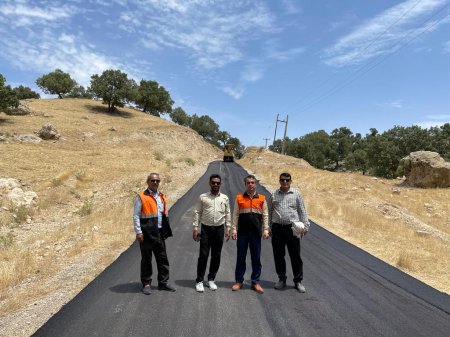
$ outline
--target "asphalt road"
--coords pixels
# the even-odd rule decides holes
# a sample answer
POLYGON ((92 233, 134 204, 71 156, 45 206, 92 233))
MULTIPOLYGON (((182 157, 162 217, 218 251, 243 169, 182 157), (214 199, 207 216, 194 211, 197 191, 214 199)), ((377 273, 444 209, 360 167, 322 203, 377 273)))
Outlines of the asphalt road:
MULTIPOLYGON (((307 290, 306 294, 300 294, 293 288, 292 275, 288 257, 288 287, 280 292, 273 289, 276 278, 270 240, 264 240, 262 248, 262 271, 261 284, 265 289, 265 294, 258 294, 250 289, 249 279, 251 267, 248 259, 245 286, 240 292, 232 292, 230 288, 234 280, 234 270, 236 254, 236 243, 231 240, 224 245, 221 266, 216 280, 219 288, 215 293, 207 288, 201 295, 194 290, 198 252, 198 244, 192 240, 192 208, 199 194, 208 190, 208 176, 213 173, 221 173, 223 180, 222 189, 233 201, 235 195, 243 190, 243 178, 247 173, 235 163, 214 162, 195 186, 172 207, 169 213, 174 236, 166 241, 171 273, 170 280, 177 288, 176 293, 154 290, 150 296, 142 295, 139 279, 140 251, 135 243, 101 274, 36 332, 35 336, 224 336, 450 336, 450 297, 427 286, 338 238, 315 224, 306 238, 302 240, 302 257, 304 261, 304 284, 307 290)), ((264 189, 259 188, 259 192, 267 194, 264 189)))

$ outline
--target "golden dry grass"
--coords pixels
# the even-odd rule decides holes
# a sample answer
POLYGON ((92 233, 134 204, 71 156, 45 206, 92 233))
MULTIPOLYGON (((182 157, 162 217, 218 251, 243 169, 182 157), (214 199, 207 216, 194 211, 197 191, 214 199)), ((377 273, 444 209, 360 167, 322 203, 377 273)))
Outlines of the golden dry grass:
POLYGON ((11 244, 0 246, 0 316, 18 309, 51 292, 63 291, 64 284, 48 286, 52 278, 64 278, 64 271, 67 265, 86 256, 95 259, 95 269, 86 275, 84 283, 77 285, 80 289, 134 241, 131 218, 134 194, 145 187, 145 178, 151 172, 160 172, 162 179, 162 190, 167 192, 169 205, 173 204, 198 178, 204 171, 208 162, 221 157, 221 152, 207 143, 192 130, 129 108, 123 108, 117 113, 110 114, 100 102, 72 99, 57 100, 36 100, 28 102, 34 114, 27 116, 1 116, 0 133, 9 139, 1 145, 0 178, 18 178, 24 187, 38 193, 39 198, 30 223, 18 225, 12 222, 11 214, 2 209, 0 232, 3 238, 13 237, 11 244), (13 135, 33 134, 48 122, 55 126, 62 138, 57 141, 43 141, 39 143, 22 143, 12 140, 13 135))
POLYGON ((446 293, 450 292, 450 189, 422 189, 401 187, 401 180, 390 180, 364 176, 357 173, 334 173, 307 167, 303 161, 256 148, 249 148, 247 154, 238 162, 250 171, 254 172, 264 185, 272 189, 278 188, 278 179, 280 172, 289 171, 293 177, 293 186, 299 189, 304 196, 310 218, 337 235, 367 251, 377 257, 434 287, 446 293))

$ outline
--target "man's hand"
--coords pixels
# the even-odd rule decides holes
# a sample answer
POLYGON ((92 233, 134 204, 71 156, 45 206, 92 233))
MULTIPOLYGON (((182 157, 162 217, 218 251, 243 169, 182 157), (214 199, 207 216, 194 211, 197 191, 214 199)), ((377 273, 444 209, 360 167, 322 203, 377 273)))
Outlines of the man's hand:
POLYGON ((263 239, 268 239, 269 237, 269 231, 268 230, 264 230, 263 235, 263 239))
POLYGON ((143 233, 137 233, 136 236, 136 240, 140 242, 141 244, 144 240, 144 238, 143 233))
POLYGON ((233 230, 231 236, 232 239, 235 240, 237 239, 237 234, 236 230, 233 230))
POLYGON ((308 231, 306 230, 301 233, 301 238, 302 238, 307 235, 308 231))
POLYGON ((197 232, 199 231, 195 229, 193 231, 193 237, 194 241, 200 241, 201 233, 197 232))
POLYGON ((226 229, 225 234, 225 238, 227 242, 228 242, 230 238, 230 234, 228 229, 226 229))

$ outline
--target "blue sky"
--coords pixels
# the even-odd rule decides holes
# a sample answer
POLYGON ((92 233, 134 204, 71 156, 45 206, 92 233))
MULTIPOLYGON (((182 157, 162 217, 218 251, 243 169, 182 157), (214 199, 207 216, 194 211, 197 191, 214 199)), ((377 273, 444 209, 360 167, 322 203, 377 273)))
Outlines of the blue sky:
MULTIPOLYGON (((373 127, 382 132, 396 125, 428 127, 450 122, 450 0, 410 0, 406 1, 380 0, 270 0, 76 0, 0 0, 0 72, 11 86, 25 85, 37 90, 35 79, 58 68, 69 73, 80 85, 89 86, 91 74, 100 74, 107 69, 120 69, 136 80, 156 80, 168 90, 175 102, 174 107, 181 106, 188 114, 208 115, 233 136, 238 137, 244 145, 263 145, 272 143, 277 113, 280 120, 288 120, 287 137, 293 138, 321 129, 330 132, 335 128, 345 126, 364 135, 373 127)), ((285 123, 278 123, 277 138, 283 135, 285 123)))

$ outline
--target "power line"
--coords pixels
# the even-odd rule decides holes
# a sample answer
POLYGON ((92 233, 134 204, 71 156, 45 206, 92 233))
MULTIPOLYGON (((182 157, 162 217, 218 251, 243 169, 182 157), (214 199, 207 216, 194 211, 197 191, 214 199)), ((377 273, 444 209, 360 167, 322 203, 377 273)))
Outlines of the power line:
MULTIPOLYGON (((393 22, 384 30, 375 37, 369 41, 365 47, 357 53, 355 57, 359 56, 377 41, 385 34, 395 25, 399 22, 410 12, 423 0, 418 0, 409 8, 396 20, 393 22)), ((297 105, 308 100, 314 92, 315 92, 338 76, 335 74, 321 81, 318 85, 314 87, 310 90, 306 92, 302 99, 293 104, 297 105)))
MULTIPOLYGON (((299 111, 305 111, 329 97, 335 93, 353 82, 358 79, 369 71, 383 62, 389 57, 393 55, 401 49, 426 32, 433 28, 443 20, 450 15, 448 12, 447 14, 427 27, 404 43, 398 46, 393 45, 391 48, 396 48, 395 50, 388 54, 376 58, 372 61, 366 64, 355 71, 351 74, 341 83, 331 88, 326 92, 313 100, 303 108, 299 111)), ((449 3, 434 13, 431 17, 424 21, 422 25, 433 19, 437 15, 441 13, 444 9, 450 5, 449 3)), ((411 35, 417 32, 417 29, 402 37, 397 43, 403 41, 411 35)))

